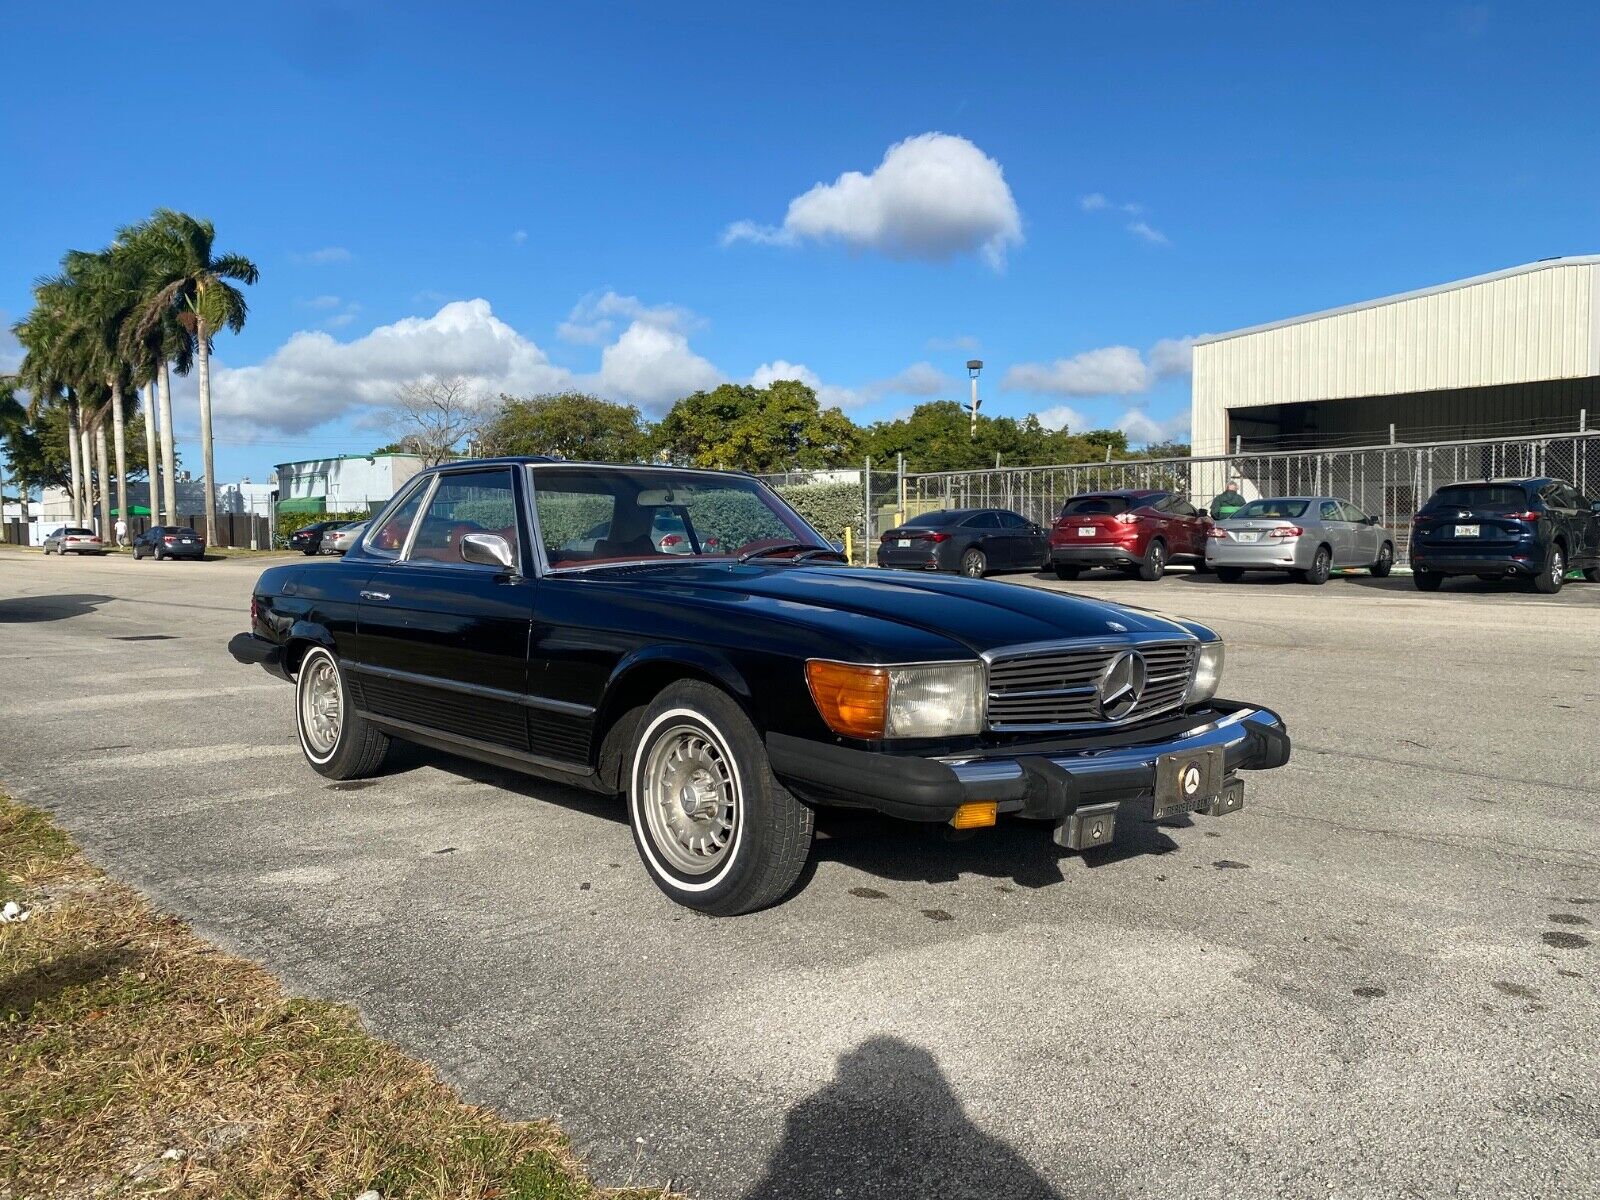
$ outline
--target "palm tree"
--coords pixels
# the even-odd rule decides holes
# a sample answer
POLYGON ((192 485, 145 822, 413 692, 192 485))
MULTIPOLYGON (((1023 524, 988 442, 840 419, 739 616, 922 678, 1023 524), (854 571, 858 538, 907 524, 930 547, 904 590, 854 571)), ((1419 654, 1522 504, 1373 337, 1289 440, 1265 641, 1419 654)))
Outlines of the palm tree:
MULTIPOLYGON (((101 406, 94 436, 104 442, 103 418, 108 407, 112 418, 116 469, 117 509, 124 520, 128 516, 124 393, 132 380, 124 331, 135 324, 133 318, 142 299, 143 275, 137 260, 125 253, 70 251, 63 259, 64 276, 68 283, 73 315, 83 328, 82 351, 86 364, 107 391, 106 403, 101 406)), ((103 464, 101 468, 102 516, 108 518, 108 482, 103 464)))
POLYGON ((143 310, 159 289, 152 284, 151 266, 140 238, 146 236, 146 226, 129 226, 119 230, 110 252, 131 262, 140 275, 139 318, 123 323, 123 355, 131 365, 134 384, 146 390, 145 417, 152 520, 157 523, 173 523, 179 518, 176 509, 176 458, 172 420, 169 367, 175 367, 180 375, 187 375, 193 366, 193 343, 170 309, 161 313, 158 322, 143 321, 143 310))
POLYGON ((215 545, 216 525, 209 359, 212 336, 223 328, 241 332, 249 310, 243 294, 230 280, 254 285, 260 274, 252 261, 239 255, 214 253, 215 230, 211 222, 167 209, 158 209, 130 240, 147 267, 150 292, 136 327, 142 337, 171 313, 191 339, 198 364, 201 431, 207 537, 215 545))
MULTIPOLYGON (((9 375, 0 377, 0 435, 14 451, 18 435, 25 421, 25 413, 21 404, 15 397, 20 385, 18 377, 9 375)), ((5 471, 0 463, 0 543, 8 540, 4 515, 5 495, 5 471)), ((13 481, 17 489, 24 524, 28 515, 28 499, 25 485, 20 477, 13 481)))
POLYGON ((30 415, 36 416, 41 409, 64 403, 67 410, 71 500, 74 524, 82 524, 87 518, 86 490, 87 460, 81 453, 80 425, 76 391, 77 370, 64 289, 59 280, 43 280, 35 286, 35 308, 12 328, 26 353, 17 377, 30 394, 30 415))

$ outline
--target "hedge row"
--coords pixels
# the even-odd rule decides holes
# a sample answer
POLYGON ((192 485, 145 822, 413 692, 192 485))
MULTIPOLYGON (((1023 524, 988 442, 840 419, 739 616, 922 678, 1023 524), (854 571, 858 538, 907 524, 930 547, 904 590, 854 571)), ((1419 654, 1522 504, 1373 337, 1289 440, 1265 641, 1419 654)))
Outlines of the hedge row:
POLYGON ((287 546, 289 537, 303 528, 324 521, 350 521, 367 520, 372 514, 368 510, 348 512, 278 512, 275 533, 279 547, 287 546))

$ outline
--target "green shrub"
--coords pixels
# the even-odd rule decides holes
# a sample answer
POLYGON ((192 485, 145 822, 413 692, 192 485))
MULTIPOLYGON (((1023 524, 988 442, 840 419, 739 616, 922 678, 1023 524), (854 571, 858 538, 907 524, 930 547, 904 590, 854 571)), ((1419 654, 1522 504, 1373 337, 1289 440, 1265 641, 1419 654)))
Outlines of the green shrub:
POLYGON ((859 560, 864 553, 865 505, 862 485, 844 482, 777 486, 774 490, 829 541, 842 541, 846 527, 852 529, 856 556, 859 560))

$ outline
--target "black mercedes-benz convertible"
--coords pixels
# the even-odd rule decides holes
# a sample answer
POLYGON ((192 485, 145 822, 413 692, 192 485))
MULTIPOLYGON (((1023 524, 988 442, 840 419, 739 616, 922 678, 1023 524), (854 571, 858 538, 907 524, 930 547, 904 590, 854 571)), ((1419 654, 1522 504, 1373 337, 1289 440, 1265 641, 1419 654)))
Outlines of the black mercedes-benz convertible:
POLYGON ((1243 806, 1241 771, 1285 764, 1290 742, 1280 717, 1260 706, 1217 698, 1224 644, 1207 627, 1048 590, 978 580, 847 567, 827 541, 759 480, 733 473, 515 458, 456 462, 421 473, 396 495, 343 560, 271 567, 254 588, 250 632, 233 638, 233 655, 295 682, 298 736, 307 761, 324 776, 346 780, 376 772, 395 737, 625 797, 640 858, 660 889, 678 902, 718 915, 748 912, 776 902, 794 886, 810 851, 815 807, 839 804, 971 830, 1010 815, 1052 821, 1059 844, 1082 851, 1111 843, 1118 813, 1157 819, 1193 810, 1218 815, 1243 806))

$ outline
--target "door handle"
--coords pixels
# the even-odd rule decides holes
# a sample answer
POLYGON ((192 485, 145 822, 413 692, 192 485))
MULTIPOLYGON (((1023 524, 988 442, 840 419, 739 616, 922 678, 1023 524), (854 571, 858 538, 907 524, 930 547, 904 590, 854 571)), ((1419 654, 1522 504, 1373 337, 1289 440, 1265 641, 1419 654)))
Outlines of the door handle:
POLYGON ((390 593, 364 590, 359 593, 363 600, 376 601, 387 601, 391 598, 390 593))

